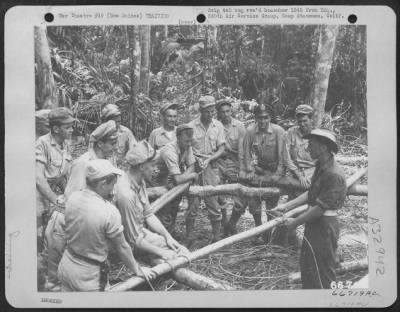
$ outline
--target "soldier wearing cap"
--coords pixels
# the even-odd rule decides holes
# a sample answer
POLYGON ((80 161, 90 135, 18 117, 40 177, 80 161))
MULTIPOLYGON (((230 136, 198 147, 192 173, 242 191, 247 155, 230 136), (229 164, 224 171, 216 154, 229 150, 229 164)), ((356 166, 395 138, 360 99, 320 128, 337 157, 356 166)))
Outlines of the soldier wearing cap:
MULTIPOLYGON (((188 123, 194 130, 193 150, 196 156, 201 157, 202 176, 200 180, 200 184, 205 185, 218 185, 220 181, 219 174, 219 170, 215 161, 223 155, 225 148, 225 133, 223 125, 217 120, 213 118, 216 103, 214 96, 203 96, 199 98, 200 117, 188 123)), ((217 200, 218 196, 209 196, 204 198, 208 211, 208 216, 212 226, 212 236, 211 241, 214 242, 221 238, 221 222, 222 218, 221 207, 217 200)), ((194 226, 200 201, 199 198, 195 198, 189 207, 186 219, 186 228, 188 235, 188 242, 192 241, 194 237, 194 226)))
POLYGON ((96 159, 88 161, 85 175, 86 181, 86 187, 82 190, 73 193, 69 198, 66 205, 65 224, 68 245, 63 254, 58 270, 58 275, 61 282, 62 291, 103 291, 108 285, 108 264, 107 260, 111 245, 129 270, 138 276, 145 276, 149 279, 154 278, 155 273, 146 268, 140 268, 134 257, 131 249, 124 237, 120 214, 116 207, 108 201, 117 180, 117 175, 122 175, 122 171, 114 167, 107 159, 96 159))
POLYGON ((107 122, 107 121, 111 120, 115 121, 117 128, 117 133, 118 139, 116 153, 116 161, 118 167, 124 167, 124 158, 129 149, 132 144, 136 142, 136 140, 130 129, 126 127, 121 124, 121 112, 118 106, 114 104, 108 104, 103 107, 101 117, 103 122, 107 122))
MULTIPOLYGON (((196 180, 198 176, 195 170, 195 163, 196 161, 192 151, 193 133, 193 128, 185 123, 176 128, 176 141, 165 144, 160 150, 160 157, 158 178, 160 185, 162 185, 170 187, 190 181, 196 180)), ((175 230, 174 232, 176 218, 182 197, 180 196, 157 212, 157 216, 168 231, 174 236, 175 230)))
MULTIPOLYGON (((284 171, 283 155, 285 132, 280 126, 270 122, 271 118, 271 109, 262 103, 256 107, 254 112, 256 123, 248 127, 244 136, 243 151, 243 162, 241 163, 240 172, 241 178, 253 185, 259 185, 263 183, 273 184, 283 177, 284 171), (254 155, 256 159, 256 165, 254 162, 254 155)), ((253 216, 256 226, 262 225, 261 199, 253 197, 249 201, 249 208, 250 212, 253 216)), ((279 196, 275 196, 266 200, 266 206, 267 210, 275 207, 279 199, 279 196)), ((233 219, 232 224, 235 224, 243 211, 233 211, 231 219, 233 219)), ((264 234, 264 240, 268 243, 272 232, 269 231, 264 234)))
POLYGON ((65 190, 65 195, 67 199, 73 192, 83 190, 86 186, 86 181, 85 174, 88 162, 94 159, 108 159, 115 167, 117 164, 115 153, 118 148, 118 135, 117 124, 114 120, 110 120, 98 126, 91 134, 89 138, 89 147, 87 152, 83 154, 72 163, 71 174, 65 190))
POLYGON ((116 204, 121 214, 125 237, 128 243, 134 250, 136 255, 148 257, 153 260, 155 258, 167 260, 177 257, 179 252, 187 252, 186 248, 178 243, 171 235, 151 210, 146 189, 146 181, 150 180, 154 174, 155 167, 160 155, 159 151, 153 149, 147 141, 141 141, 133 145, 126 156, 126 159, 129 165, 129 169, 119 180, 116 187, 116 204))
MULTIPOLYGON (((42 232, 44 230, 48 231, 54 228, 54 223, 57 213, 50 213, 56 205, 60 206, 64 206, 63 194, 69 172, 72 159, 69 141, 71 138, 73 130, 72 126, 74 119, 70 110, 66 108, 62 107, 51 110, 48 117, 50 132, 38 138, 36 142, 35 152, 36 166, 36 202, 37 218, 38 242, 44 242, 45 248, 37 263, 44 268, 48 268, 48 277, 50 284, 57 280, 56 273, 47 264, 47 252, 49 248, 45 247, 51 243, 46 240, 50 237, 42 232)), ((38 275, 40 282, 39 289, 44 286, 45 279, 42 270, 38 275)), ((42 244, 40 244, 37 249, 41 251, 42 244)))
POLYGON ((313 127, 313 122, 312 118, 313 114, 313 107, 303 104, 296 107, 296 113, 297 125, 288 130, 285 142, 284 157, 288 176, 294 178, 300 184, 302 188, 307 189, 310 185, 311 180, 315 167, 315 160, 313 160, 308 149, 308 139, 305 138, 311 131, 313 127))
POLYGON ((175 103, 168 103, 164 105, 160 108, 160 113, 162 120, 162 126, 153 130, 150 135, 149 142, 154 149, 158 149, 168 143, 176 140, 175 132, 177 119, 177 111, 178 105, 175 103))
MULTIPOLYGON (((288 218, 284 224, 289 230, 294 229, 298 226, 305 223, 305 230, 300 258, 301 276, 302 284, 304 289, 312 289, 325 288, 329 289, 332 281, 336 281, 336 253, 340 229, 337 217, 337 211, 343 207, 347 189, 345 175, 343 170, 337 163, 334 158, 334 154, 338 152, 338 147, 335 136, 331 131, 323 129, 314 129, 305 137, 310 139, 309 148, 311 157, 317 161, 316 168, 311 180, 311 184, 308 193, 308 209, 296 218, 288 218)), ((294 208, 291 204, 277 206, 275 210, 283 213, 294 208)))
POLYGON ((49 119, 48 117, 51 110, 49 109, 43 109, 35 112, 36 133, 36 140, 40 137, 50 132, 49 123, 49 119))
MULTIPOLYGON (((239 180, 239 173, 240 169, 239 160, 243 158, 243 140, 245 132, 245 127, 242 122, 232 117, 232 103, 228 98, 217 102, 216 104, 218 120, 223 124, 226 138, 225 150, 222 156, 217 160, 217 164, 220 170, 220 176, 224 183, 237 183, 239 180)), ((242 197, 233 196, 235 211, 243 211, 245 208, 246 202, 242 197)), ((225 224, 225 235, 235 234, 235 226, 232 221, 231 223, 225 224)))

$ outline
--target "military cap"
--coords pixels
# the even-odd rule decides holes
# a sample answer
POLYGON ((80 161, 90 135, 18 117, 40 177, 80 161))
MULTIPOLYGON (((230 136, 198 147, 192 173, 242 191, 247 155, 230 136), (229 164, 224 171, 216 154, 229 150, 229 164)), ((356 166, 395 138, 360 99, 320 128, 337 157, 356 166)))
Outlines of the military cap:
POLYGON ((121 175, 123 174, 123 171, 113 166, 111 162, 109 160, 103 159, 93 159, 95 160, 90 160, 87 167, 86 174, 87 179, 92 180, 97 180, 110 175, 112 174, 121 175))
POLYGON ((160 153, 158 150, 153 149, 153 147, 145 140, 141 141, 133 144, 126 155, 125 158, 127 161, 131 166, 136 166, 150 161, 159 159, 160 153))
POLYGON ((254 110, 254 114, 257 116, 271 116, 271 112, 269 107, 268 107, 264 104, 260 104, 256 106, 254 110))
POLYGON ((295 115, 303 114, 308 115, 312 113, 313 113, 314 109, 310 106, 305 104, 301 104, 296 107, 295 115))
POLYGON ((50 111, 48 116, 50 125, 51 124, 67 124, 71 123, 76 120, 74 119, 72 113, 68 108, 64 107, 60 107, 53 109, 50 111))
POLYGON ((199 99, 199 105, 200 109, 203 109, 216 104, 215 98, 213 96, 209 96, 210 95, 206 96, 201 96, 199 99))
POLYGON ((309 139, 313 137, 320 138, 321 138, 326 142, 328 143, 334 153, 337 153, 339 149, 336 138, 335 134, 331 131, 327 129, 314 129, 308 134, 304 136, 304 138, 309 139))
POLYGON ((108 104, 104 106, 101 113, 101 117, 103 121, 105 121, 111 118, 113 118, 121 115, 121 112, 118 106, 114 104, 108 104))
POLYGON ((160 111, 161 115, 165 115, 166 111, 169 109, 176 109, 178 108, 178 104, 176 103, 167 103, 163 105, 162 105, 160 109, 160 111))
POLYGON ((223 99, 216 102, 216 109, 219 110, 220 110, 221 107, 225 105, 228 105, 232 107, 232 101, 229 99, 223 99))
POLYGON ((101 140, 112 140, 117 138, 117 128, 116 123, 114 120, 110 120, 106 122, 97 127, 91 134, 89 139, 89 143, 94 143, 101 140))
POLYGON ((179 136, 183 131, 188 130, 193 130, 193 127, 189 126, 191 125, 186 124, 183 124, 179 125, 176 129, 176 135, 179 136))

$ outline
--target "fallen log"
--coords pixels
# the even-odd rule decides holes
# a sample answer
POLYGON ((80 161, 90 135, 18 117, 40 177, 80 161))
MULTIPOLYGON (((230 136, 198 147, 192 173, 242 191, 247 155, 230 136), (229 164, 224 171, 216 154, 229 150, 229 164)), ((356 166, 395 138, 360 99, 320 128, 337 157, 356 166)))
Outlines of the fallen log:
MULTIPOLYGON (((187 193, 189 195, 204 197, 218 195, 226 195, 246 197, 255 197, 268 198, 277 195, 282 195, 287 194, 288 189, 273 187, 250 187, 237 183, 235 184, 226 184, 214 186, 203 186, 193 185, 188 188, 187 193)), ((164 205, 169 201, 180 195, 186 191, 187 187, 179 185, 169 190, 165 187, 155 187, 147 189, 150 200, 151 199, 159 198, 152 205, 153 211, 157 211, 164 205)), ((348 191, 348 195, 359 196, 368 196, 368 186, 364 185, 354 184, 348 191)))
MULTIPOLYGON (((366 257, 365 259, 340 263, 336 270, 336 274, 340 274, 348 272, 360 271, 368 269, 368 260, 366 257)), ((292 283, 301 281, 301 272, 296 272, 288 275, 288 282, 292 283)))
POLYGON ((167 204, 169 203, 185 192, 189 187, 191 182, 187 182, 176 186, 168 191, 151 204, 151 208, 153 212, 154 213, 155 213, 167 204))
MULTIPOLYGON (((292 217, 307 210, 306 204, 290 211, 282 216, 249 230, 237 234, 226 238, 190 253, 186 257, 180 256, 168 262, 164 262, 153 267, 152 269, 158 277, 171 271, 171 270, 175 270, 195 260, 217 251, 238 242, 261 234, 266 231, 271 229, 284 222, 285 218, 292 217)), ((145 282, 145 280, 139 277, 135 276, 110 287, 108 291, 126 291, 136 287, 145 282)))
POLYGON ((178 282, 186 285, 196 290, 235 290, 235 288, 223 282, 217 282, 213 279, 209 278, 185 268, 179 268, 172 272, 173 278, 178 282))

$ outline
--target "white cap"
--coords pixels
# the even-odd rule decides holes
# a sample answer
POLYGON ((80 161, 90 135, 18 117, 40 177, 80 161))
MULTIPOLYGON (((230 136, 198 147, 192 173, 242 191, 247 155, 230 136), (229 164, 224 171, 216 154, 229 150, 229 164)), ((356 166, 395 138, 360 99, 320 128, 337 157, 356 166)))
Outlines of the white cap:
POLYGON ((113 166, 111 162, 109 160, 103 159, 95 159, 90 161, 87 167, 86 176, 89 180, 96 180, 108 176, 112 174, 121 175, 123 174, 123 171, 113 166))

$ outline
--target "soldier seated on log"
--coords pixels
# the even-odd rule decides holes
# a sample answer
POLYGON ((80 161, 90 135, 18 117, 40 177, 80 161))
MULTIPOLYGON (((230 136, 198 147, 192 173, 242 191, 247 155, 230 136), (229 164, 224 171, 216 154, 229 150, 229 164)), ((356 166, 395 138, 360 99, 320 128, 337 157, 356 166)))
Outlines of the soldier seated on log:
POLYGON ((176 241, 153 213, 150 206, 146 189, 146 181, 150 180, 153 176, 160 153, 152 148, 150 144, 146 141, 140 141, 132 146, 127 154, 126 159, 129 166, 128 171, 118 180, 116 188, 116 203, 122 217, 122 223, 124 227, 124 233, 127 241, 134 250, 135 255, 144 257, 148 261, 152 261, 155 259, 161 259, 166 260, 175 258, 181 253, 187 252, 187 249, 176 241))
POLYGON ((73 193, 66 202, 65 226, 68 245, 63 254, 58 270, 58 276, 61 282, 62 291, 102 291, 107 287, 109 269, 107 259, 112 246, 128 269, 136 275, 151 279, 155 277, 155 273, 149 268, 140 268, 133 256, 132 251, 124 237, 120 213, 109 200, 118 176, 124 173, 112 165, 107 159, 96 159, 88 161, 85 177, 87 181, 84 189, 73 193))
MULTIPOLYGON (((335 136, 331 131, 324 129, 316 129, 304 138, 309 138, 310 142, 309 147, 311 157, 317 160, 316 168, 311 180, 311 184, 308 193, 308 209, 304 212, 295 218, 288 218, 285 223, 284 226, 290 230, 294 229, 298 226, 305 223, 305 227, 301 253, 300 258, 301 278, 304 289, 317 289, 322 288, 329 289, 332 281, 336 281, 336 254, 340 229, 337 217, 337 211, 342 208, 345 200, 347 189, 346 181, 343 169, 337 163, 334 158, 334 154, 338 153, 338 147, 335 136)), ((287 207, 283 204, 273 209, 282 213, 286 212, 287 207)))
MULTIPOLYGON (((157 175, 158 185, 162 185, 171 188, 176 185, 185 183, 190 181, 197 180, 198 175, 195 171, 195 166, 196 160, 193 154, 192 148, 193 136, 193 128, 186 124, 176 127, 176 140, 165 145, 160 150, 159 174, 157 175)), ((174 200, 166 205, 156 213, 161 222, 171 235, 176 238, 175 225, 177 215, 182 197, 181 195, 174 200)))
MULTIPOLYGON (((253 186, 260 186, 264 184, 273 185, 283 177, 284 171, 283 154, 285 131, 278 125, 271 123, 271 111, 270 107, 263 104, 259 104, 254 111, 256 123, 247 127, 243 143, 243 159, 240 165, 240 176, 241 180, 253 186)), ((254 197, 249 199, 248 203, 250 212, 253 216, 256 226, 262 225, 261 198, 254 197)), ((233 228, 244 211, 233 210, 231 218, 228 225, 233 228)), ((279 200, 279 195, 266 199, 266 207, 267 211, 275 207, 279 200)), ((271 231, 267 231, 263 236, 266 243, 270 242, 271 236, 271 231)), ((258 243, 262 241, 257 237, 258 243)))

